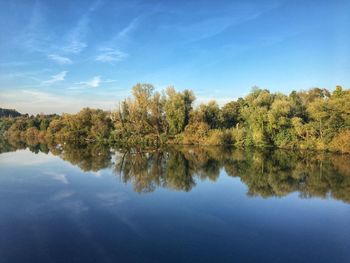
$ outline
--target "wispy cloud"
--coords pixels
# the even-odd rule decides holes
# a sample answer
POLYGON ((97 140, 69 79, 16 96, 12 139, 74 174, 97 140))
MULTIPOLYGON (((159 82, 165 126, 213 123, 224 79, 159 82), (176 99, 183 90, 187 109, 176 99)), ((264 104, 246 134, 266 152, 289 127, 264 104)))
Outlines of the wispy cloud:
POLYGON ((70 31, 67 36, 67 44, 61 49, 65 52, 69 53, 78 54, 84 50, 88 45, 84 39, 85 39, 88 32, 90 20, 90 15, 96 10, 99 5, 101 1, 97 1, 93 2, 93 3, 89 8, 80 18, 75 26, 70 31))
POLYGON ((170 23, 164 23, 159 25, 159 28, 168 32, 172 32, 173 35, 177 37, 177 40, 187 44, 191 44, 195 42, 210 39, 226 32, 231 28, 258 19, 267 12, 278 7, 280 4, 273 3, 262 5, 248 5, 244 2, 233 3, 227 6, 225 10, 222 10, 218 13, 206 10, 202 13, 199 11, 196 16, 191 14, 191 22, 189 22, 185 19, 181 19, 175 20, 170 23))
POLYGON ((61 182, 64 184, 68 184, 69 182, 67 178, 67 175, 62 173, 52 172, 46 172, 43 174, 47 175, 52 176, 53 179, 61 182))
POLYGON ((118 81, 119 80, 111 79, 107 79, 102 81, 104 83, 113 83, 118 81))
POLYGON ((87 43, 86 43, 81 39, 85 37, 90 19, 89 17, 90 13, 90 11, 88 11, 79 19, 75 27, 74 26, 68 34, 67 39, 67 43, 62 49, 63 51, 69 53, 77 54, 87 47, 87 43))
POLYGON ((0 67, 16 67, 25 66, 32 63, 32 60, 31 62, 25 61, 8 61, 6 62, 0 62, 0 67))
POLYGON ((63 71, 55 75, 52 75, 50 79, 42 82, 44 83, 42 84, 51 84, 61 81, 65 80, 66 74, 67 76, 67 71, 63 71))
POLYGON ((101 83, 101 79, 100 76, 96 76, 94 77, 90 80, 86 82, 86 86, 87 85, 94 88, 99 87, 100 83, 101 83))
POLYGON ((63 51, 69 53, 77 54, 79 53, 88 46, 87 43, 81 41, 76 39, 76 37, 73 37, 73 39, 71 39, 67 45, 62 48, 63 51))
POLYGON ((127 24, 117 32, 114 36, 100 46, 102 47, 99 50, 100 53, 96 56, 96 61, 108 63, 115 62, 119 62, 124 60, 130 55, 116 47, 121 45, 126 47, 130 39, 131 34, 138 28, 141 22, 145 15, 141 15, 134 18, 127 24))
POLYGON ((141 16, 137 16, 139 17, 134 18, 128 25, 118 32, 117 37, 120 38, 124 38, 126 37, 133 31, 137 28, 141 20, 141 16))
MULTIPOLYGON (((253 18, 242 17, 236 16, 238 17, 225 16, 220 17, 214 17, 203 20, 200 20, 191 24, 188 24, 185 26, 181 24, 174 24, 164 25, 160 26, 165 30, 174 32, 174 36, 175 35, 186 43, 190 43, 202 40, 211 38, 222 33, 229 28, 234 25, 236 25, 249 20, 253 18)), ((254 14, 254 18, 259 15, 254 14)))
POLYGON ((48 58, 57 63, 63 65, 68 64, 72 64, 72 60, 70 58, 61 56, 59 55, 54 54, 50 54, 49 53, 48 58))
POLYGON ((194 37, 189 41, 196 41, 212 37, 223 32, 235 23, 237 23, 238 19, 233 19, 230 17, 218 17, 220 18, 215 18, 206 20, 192 25, 187 27, 184 29, 186 33, 191 35, 194 37))
POLYGON ((128 54, 117 49, 109 48, 101 48, 100 51, 101 53, 96 57, 96 61, 105 62, 117 62, 125 60, 128 56, 128 54))
POLYGON ((128 41, 131 35, 139 26, 141 22, 145 15, 141 15, 134 18, 127 24, 122 28, 115 34, 106 42, 104 43, 103 47, 114 47, 118 44, 129 42, 128 41))
POLYGON ((101 82, 101 78, 100 76, 96 76, 94 77, 90 80, 82 82, 80 82, 76 83, 76 84, 85 86, 95 88, 99 87, 101 82))
MULTIPOLYGON (((54 32, 49 27, 49 20, 47 19, 45 5, 42 1, 37 1, 30 12, 30 17, 27 24, 16 40, 17 43, 31 52, 39 52, 48 55, 58 52, 63 53, 61 52, 72 54, 78 54, 84 50, 88 45, 86 40, 91 20, 90 16, 98 7, 101 1, 99 0, 93 2, 91 6, 80 16, 75 24, 67 30, 65 34, 58 39, 54 32), (63 39, 63 41, 59 40, 63 39)), ((63 63, 67 63, 66 59, 63 63)))
POLYGON ((51 39, 51 35, 49 30, 47 30, 45 21, 44 10, 42 3, 37 0, 31 11, 29 20, 26 26, 23 27, 23 31, 18 36, 17 42, 28 50, 32 52, 40 52, 45 53, 48 43, 51 39), (42 33, 45 32, 45 34, 42 33))
POLYGON ((6 72, 0 73, 0 79, 16 79, 17 81, 20 79, 29 79, 33 80, 37 82, 42 82, 42 78, 41 80, 38 76, 49 71, 49 69, 45 68, 41 68, 43 69, 35 70, 22 70, 16 71, 12 70, 8 72, 6 72))
POLYGON ((72 191, 60 191, 55 194, 54 195, 52 199, 55 201, 61 201, 70 197, 74 195, 74 192, 72 191))
POLYGON ((83 81, 75 83, 75 84, 80 86, 76 87, 72 87, 68 89, 71 90, 79 90, 87 87, 88 88, 95 88, 99 87, 102 83, 113 83, 118 81, 119 80, 111 79, 107 79, 103 80, 101 76, 94 76, 93 78, 87 81, 83 81))

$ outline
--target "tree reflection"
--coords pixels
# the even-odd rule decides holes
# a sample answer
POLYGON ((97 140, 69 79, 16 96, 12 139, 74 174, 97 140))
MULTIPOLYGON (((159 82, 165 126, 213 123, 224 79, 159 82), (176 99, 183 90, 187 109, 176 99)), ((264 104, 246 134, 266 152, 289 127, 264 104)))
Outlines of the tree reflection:
POLYGON ((149 192, 154 191, 156 187, 163 186, 164 184, 164 172, 162 162, 165 162, 164 157, 162 152, 145 153, 141 152, 133 152, 129 151, 124 153, 116 152, 116 162, 114 168, 114 172, 120 176, 124 183, 130 182, 133 184, 135 191, 140 192, 149 192))
MULTIPOLYGON (((146 151, 140 151, 133 149, 127 151, 112 149, 107 145, 93 144, 77 145, 73 144, 55 145, 38 144, 29 146, 30 151, 37 152, 51 153, 77 166, 84 171, 98 171, 105 168, 112 168, 113 173, 125 183, 131 184, 136 192, 151 192, 160 187, 181 191, 191 191, 199 181, 205 180, 216 181, 221 173, 225 172, 229 176, 239 178, 248 188, 248 196, 260 196, 264 198, 273 197, 282 197, 294 192, 298 192, 301 198, 319 197, 324 198, 334 198, 350 203, 350 155, 342 155, 305 151, 295 151, 273 150, 266 151, 248 150, 236 150, 231 148, 209 147, 180 147, 146 151)), ((25 146, 15 141, 9 144, 1 144, 1 152, 11 151, 25 146)))
POLYGON ((78 166, 81 170, 85 171, 92 171, 96 172, 102 169, 110 167, 111 163, 111 155, 110 148, 106 146, 98 144, 87 144, 82 146, 78 145, 68 144, 58 148, 60 150, 59 155, 63 160, 68 161, 74 165, 78 166))
POLYGON ((79 167, 82 171, 87 172, 91 171, 96 172, 102 169, 107 168, 111 166, 111 152, 109 147, 104 145, 98 144, 66 144, 62 145, 58 144, 50 144, 46 145, 40 144, 36 146, 29 146, 30 150, 37 153, 38 151, 46 153, 51 152, 53 155, 58 156, 65 161, 67 161, 74 165, 79 167))

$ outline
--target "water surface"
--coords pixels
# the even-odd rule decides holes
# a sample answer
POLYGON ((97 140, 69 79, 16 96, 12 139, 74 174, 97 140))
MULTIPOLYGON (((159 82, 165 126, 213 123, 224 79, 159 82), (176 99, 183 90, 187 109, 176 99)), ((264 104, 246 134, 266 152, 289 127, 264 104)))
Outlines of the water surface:
POLYGON ((264 152, 214 148, 184 148, 144 152, 126 152, 93 145, 84 147, 39 145, 28 149, 6 149, 0 156, 0 262, 309 262, 350 262, 350 156, 304 152, 274 151, 264 152))

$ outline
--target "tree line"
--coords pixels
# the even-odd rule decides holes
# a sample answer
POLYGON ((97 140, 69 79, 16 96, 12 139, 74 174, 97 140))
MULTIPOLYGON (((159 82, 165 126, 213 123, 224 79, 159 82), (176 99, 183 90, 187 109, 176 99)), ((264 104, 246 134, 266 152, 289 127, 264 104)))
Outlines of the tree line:
POLYGON ((266 89, 254 88, 247 96, 229 102, 221 107, 214 100, 194 107, 195 95, 191 90, 177 91, 172 87, 160 92, 155 90, 154 86, 149 84, 137 84, 132 89, 132 96, 122 101, 114 111, 110 112, 97 109, 84 108, 77 114, 22 116, 1 118, 0 125, 0 131, 9 140, 13 142, 25 142, 31 145, 40 142, 61 144, 68 143, 78 144, 94 142, 125 147, 137 146, 142 147, 157 147, 168 144, 221 145, 232 145, 238 147, 272 147, 292 149, 307 149, 336 151, 350 153, 350 90, 338 86, 331 92, 326 89, 314 88, 307 91, 294 91, 287 95, 278 92, 273 93, 266 89))
POLYGON ((17 111, 13 109, 8 109, 0 108, 0 118, 3 117, 18 117, 22 115, 22 114, 17 111))

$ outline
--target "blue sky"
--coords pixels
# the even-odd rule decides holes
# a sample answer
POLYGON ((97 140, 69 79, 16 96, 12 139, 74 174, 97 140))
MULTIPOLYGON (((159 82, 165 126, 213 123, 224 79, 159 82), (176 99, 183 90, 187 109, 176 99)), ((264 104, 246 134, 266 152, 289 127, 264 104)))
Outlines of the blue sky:
POLYGON ((50 113, 75 112, 86 106, 113 109, 119 100, 129 95, 131 87, 138 82, 153 83, 158 90, 173 84, 178 90, 193 89, 199 102, 215 99, 220 103, 246 95, 254 85, 272 90, 287 93, 294 89, 306 89, 316 86, 332 89, 339 84, 348 88, 350 83, 350 0, 290 0, 197 1, 133 1, 93 0, 61 1, 0 0, 0 107, 15 108, 22 112, 36 113, 41 112, 50 113))

